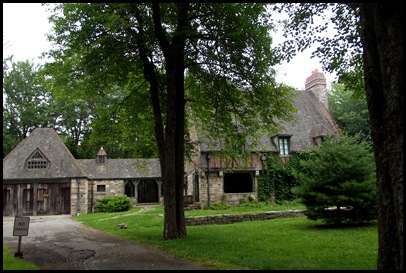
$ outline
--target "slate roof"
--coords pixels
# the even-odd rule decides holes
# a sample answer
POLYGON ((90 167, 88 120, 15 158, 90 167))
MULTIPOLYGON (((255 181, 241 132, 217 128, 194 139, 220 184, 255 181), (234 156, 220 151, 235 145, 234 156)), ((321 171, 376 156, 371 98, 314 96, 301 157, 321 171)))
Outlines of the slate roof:
MULTIPOLYGON (((159 159, 107 159, 105 164, 97 164, 96 159, 75 159, 67 147, 59 137, 54 129, 50 128, 37 128, 3 159, 3 180, 48 179, 54 179, 84 177, 91 179, 126 179, 149 178, 161 178, 159 159), (50 161, 50 168, 38 169, 30 169, 26 168, 26 161, 37 149, 43 154, 46 159, 50 161)), ((102 148, 97 155, 107 155, 102 148)))
POLYGON ((45 179, 81 177, 85 177, 85 174, 78 164, 69 150, 59 137, 54 129, 50 128, 36 128, 33 132, 15 147, 3 160, 3 180, 45 179), (30 169, 26 168, 26 161, 33 153, 37 148, 50 162, 49 168, 39 169, 30 169))
POLYGON ((159 159, 143 159, 139 158, 135 159, 110 159, 108 157, 106 163, 102 164, 97 164, 96 159, 76 159, 77 162, 81 167, 87 175, 88 179, 126 179, 149 178, 161 178, 161 173, 159 159))
MULTIPOLYGON (((159 159, 109 159, 103 164, 98 164, 96 159, 75 159, 53 128, 37 128, 3 159, 3 180, 51 179, 86 177, 90 179, 122 179, 155 178, 161 178, 159 159), (38 149, 50 163, 50 167, 42 169, 26 169, 26 160, 38 149)), ((339 133, 338 127, 324 104, 320 102, 310 90, 301 91, 295 90, 294 106, 298 109, 292 122, 280 121, 281 128, 277 135, 291 135, 291 152, 306 150, 308 146, 313 145, 313 137, 330 134, 334 135, 339 133)), ((262 136, 259 140, 259 145, 252 151, 267 152, 277 152, 277 142, 272 140, 274 136, 262 136)), ((201 152, 218 150, 222 147, 209 147, 202 142, 200 148, 201 152)), ((103 149, 97 155, 106 155, 103 149)), ((205 139, 200 134, 199 139, 205 139)))
MULTIPOLYGON (((296 152, 306 150, 311 145, 313 145, 313 137, 330 134, 334 135, 338 134, 339 130, 331 115, 323 103, 319 101, 312 91, 306 90, 294 90, 295 96, 293 103, 294 107, 299 110, 294 114, 294 118, 290 123, 282 120, 278 123, 281 127, 277 135, 263 135, 258 140, 260 144, 252 149, 253 151, 264 152, 278 152, 277 143, 273 143, 272 137, 279 135, 286 135, 291 136, 290 142, 291 146, 291 152, 296 152)), ((200 146, 201 152, 221 150, 221 147, 208 145, 204 141, 206 137, 202 133, 197 137, 204 142, 200 146)))

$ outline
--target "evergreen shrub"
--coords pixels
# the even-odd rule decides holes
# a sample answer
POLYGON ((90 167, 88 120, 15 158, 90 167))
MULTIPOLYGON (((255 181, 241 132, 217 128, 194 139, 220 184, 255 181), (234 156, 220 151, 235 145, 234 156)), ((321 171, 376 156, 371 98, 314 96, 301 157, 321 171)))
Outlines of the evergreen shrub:
POLYGON ((101 199, 97 200, 95 208, 101 211, 102 212, 119 212, 128 211, 131 207, 131 201, 129 197, 123 194, 112 196, 107 196, 101 199))
POLYGON ((340 136, 330 136, 326 137, 323 143, 312 150, 312 154, 306 159, 300 160, 301 170, 296 176, 301 185, 293 189, 302 202, 306 207, 305 215, 311 220, 316 220, 320 219, 326 223, 330 224, 351 223, 357 223, 375 220, 377 216, 376 205, 376 185, 375 164, 370 142, 363 139, 358 135, 355 136, 344 135, 340 136))

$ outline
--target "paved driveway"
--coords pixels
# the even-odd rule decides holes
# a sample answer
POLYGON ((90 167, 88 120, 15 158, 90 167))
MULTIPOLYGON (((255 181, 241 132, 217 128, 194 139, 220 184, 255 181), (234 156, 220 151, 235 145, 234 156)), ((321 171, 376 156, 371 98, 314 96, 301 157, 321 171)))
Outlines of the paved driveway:
MULTIPOLYGON (((87 227, 74 220, 68 215, 62 216, 34 216, 30 217, 29 231, 28 236, 22 236, 20 252, 23 254, 23 259, 37 265, 42 269, 47 270, 202 270, 206 269, 186 262, 180 261, 172 257, 122 238, 107 234, 98 230, 87 227)), ((3 217, 3 245, 9 246, 16 254, 18 247, 18 236, 13 236, 14 217, 3 217)))

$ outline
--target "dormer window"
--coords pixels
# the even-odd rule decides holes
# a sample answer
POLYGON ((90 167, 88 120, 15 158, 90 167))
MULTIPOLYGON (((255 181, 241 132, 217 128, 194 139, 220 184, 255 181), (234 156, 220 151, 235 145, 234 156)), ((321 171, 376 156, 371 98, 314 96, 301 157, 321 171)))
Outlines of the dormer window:
POLYGON ((101 148, 98 153, 97 156, 97 164, 105 164, 107 160, 107 155, 103 148, 101 146, 101 148))
POLYGON ((290 153, 290 137, 284 137, 280 136, 279 138, 278 136, 279 151, 281 156, 288 156, 290 153))
POLYGON ((31 155, 26 162, 26 168, 31 169, 44 169, 48 168, 50 163, 49 161, 39 149, 37 148, 31 155))
POLYGON ((316 145, 319 145, 324 141, 325 137, 324 135, 319 135, 321 136, 317 136, 313 138, 314 141, 316 145))

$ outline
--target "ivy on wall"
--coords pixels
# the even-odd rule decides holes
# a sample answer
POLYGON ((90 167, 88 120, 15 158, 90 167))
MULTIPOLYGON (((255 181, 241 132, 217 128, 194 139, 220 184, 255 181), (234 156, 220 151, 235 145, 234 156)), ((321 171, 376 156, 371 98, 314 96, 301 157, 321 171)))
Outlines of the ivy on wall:
POLYGON ((258 182, 258 199, 259 201, 276 203, 282 201, 292 201, 296 199, 295 194, 290 190, 294 187, 298 186, 299 182, 296 177, 296 173, 301 171, 300 160, 311 156, 310 152, 302 152, 300 153, 292 154, 286 164, 281 161, 280 156, 276 154, 269 156, 266 161, 266 165, 260 175, 258 182))

